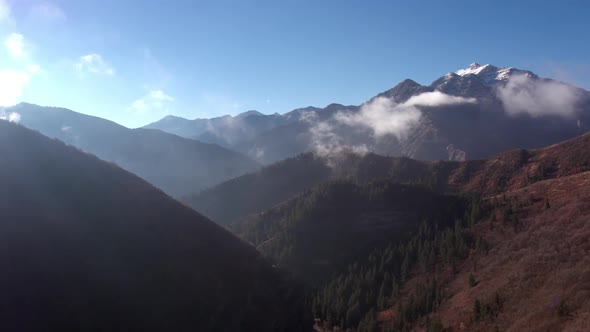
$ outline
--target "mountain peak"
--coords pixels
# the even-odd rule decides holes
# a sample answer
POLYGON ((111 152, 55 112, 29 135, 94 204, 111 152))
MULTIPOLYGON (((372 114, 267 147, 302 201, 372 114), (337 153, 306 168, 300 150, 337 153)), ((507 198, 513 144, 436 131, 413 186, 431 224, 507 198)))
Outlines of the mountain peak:
POLYGON ((458 70, 455 73, 460 76, 464 76, 472 74, 477 75, 481 73, 483 71, 487 69, 496 69, 498 68, 489 64, 481 65, 477 63, 472 63, 466 68, 458 70))
POLYGON ((505 82, 511 78, 515 74, 525 75, 531 78, 536 78, 538 76, 529 71, 517 69, 513 67, 499 67, 489 64, 481 65, 477 63, 472 63, 466 68, 458 70, 453 73, 449 73, 443 78, 447 79, 451 79, 458 76, 461 77, 476 77, 482 80, 487 85, 493 85, 500 82, 505 82))
POLYGON ((238 118, 242 118, 250 116, 259 116, 264 115, 258 111, 254 110, 248 110, 248 111, 241 113, 236 116, 238 118))

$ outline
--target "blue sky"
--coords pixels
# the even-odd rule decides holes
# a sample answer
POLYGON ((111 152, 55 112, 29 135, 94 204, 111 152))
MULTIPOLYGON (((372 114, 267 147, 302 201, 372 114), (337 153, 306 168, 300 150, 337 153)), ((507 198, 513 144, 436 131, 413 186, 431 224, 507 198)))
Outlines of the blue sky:
POLYGON ((236 114, 251 109, 267 113, 283 113, 299 107, 324 106, 330 103, 357 104, 409 77, 425 85, 448 72, 463 68, 474 62, 529 69, 542 76, 557 78, 590 89, 590 23, 587 19, 590 8, 586 1, 415 1, 243 0, 239 1, 69 0, 0 0, 0 104, 5 107, 21 100, 42 105, 66 107, 76 111, 107 118, 130 127, 141 126, 170 114, 191 118, 236 114))

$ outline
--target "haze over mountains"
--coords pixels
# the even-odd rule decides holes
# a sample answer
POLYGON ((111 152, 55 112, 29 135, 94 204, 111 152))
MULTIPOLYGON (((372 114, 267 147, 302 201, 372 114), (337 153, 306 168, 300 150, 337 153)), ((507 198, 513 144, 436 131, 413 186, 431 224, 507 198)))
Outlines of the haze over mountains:
POLYGON ((359 106, 347 106, 332 104, 324 108, 307 107, 283 114, 264 115, 252 112, 233 117, 228 116, 209 120, 188 120, 176 117, 168 117, 147 126, 187 137, 218 143, 246 154, 265 164, 308 151, 328 154, 345 146, 361 151, 369 151, 384 155, 404 156, 426 160, 448 159, 457 160, 482 158, 513 148, 536 148, 578 135, 589 129, 590 92, 554 80, 541 78, 529 71, 474 63, 468 67, 442 76, 427 87, 406 79, 390 90, 380 93, 359 106))
POLYGON ((195 192, 242 174, 255 170, 259 167, 257 163, 245 156, 213 144, 206 144, 156 130, 138 129, 129 129, 108 120, 86 115, 62 108, 42 107, 35 105, 22 103, 7 109, 6 113, 19 115, 19 120, 22 125, 38 131, 47 136, 58 139, 105 160, 110 161, 136 174, 172 195, 179 196, 195 192))

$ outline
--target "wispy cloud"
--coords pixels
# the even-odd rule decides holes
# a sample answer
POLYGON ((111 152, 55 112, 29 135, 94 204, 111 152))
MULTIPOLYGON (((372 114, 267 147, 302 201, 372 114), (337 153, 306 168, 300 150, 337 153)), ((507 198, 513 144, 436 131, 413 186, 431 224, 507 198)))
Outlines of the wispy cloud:
POLYGON ((416 108, 412 106, 398 105, 392 99, 384 97, 380 97, 362 106, 360 112, 338 112, 335 116, 336 121, 350 127, 358 127, 371 130, 375 137, 379 138, 386 135, 393 135, 400 139, 405 138, 410 130, 417 124, 421 116, 421 112, 416 108))
POLYGON ((332 119, 325 121, 320 121, 318 115, 315 111, 301 112, 299 121, 310 124, 309 132, 311 141, 310 149, 318 156, 324 158, 327 165, 331 167, 336 165, 340 157, 344 153, 354 153, 359 155, 363 155, 369 152, 369 148, 364 144, 350 145, 345 143, 343 138, 338 132, 338 123, 332 119))
POLYGON ((170 96, 161 90, 152 90, 146 95, 134 101, 131 105, 131 109, 132 109, 138 112, 145 112, 152 111, 167 112, 167 108, 170 103, 174 102, 174 98, 170 96))
POLYGON ((351 132, 345 128, 350 128, 362 132, 369 132, 375 143, 385 136, 393 136, 400 141, 405 140, 413 129, 419 124, 423 115, 419 107, 433 107, 454 105, 477 102, 472 98, 466 98, 447 95, 437 91, 423 93, 412 97, 404 103, 398 104, 389 98, 383 97, 376 98, 363 105, 357 111, 343 110, 338 112, 328 120, 320 121, 315 111, 302 114, 301 120, 311 125, 309 131, 312 142, 311 148, 319 155, 323 157, 331 157, 342 152, 350 152, 358 154, 365 154, 373 148, 364 144, 347 146, 345 136, 351 132))
POLYGON ((562 82, 531 78, 527 75, 518 75, 510 78, 506 85, 497 89, 497 95, 503 104, 507 113, 512 115, 527 114, 533 117, 552 115, 567 117, 571 117, 575 115, 577 111, 577 104, 581 97, 579 90, 562 82))
POLYGON ((26 56, 24 44, 24 35, 16 33, 11 33, 6 39, 4 43, 9 55, 14 58, 22 58, 26 56))
POLYGON ((368 103, 364 104, 358 112, 338 112, 334 117, 337 122, 344 124, 350 127, 357 127, 370 130, 377 139, 387 135, 393 135, 399 140, 405 139, 410 131, 417 125, 422 115, 418 107, 434 107, 454 105, 477 102, 475 98, 466 98, 455 96, 451 96, 437 91, 432 92, 426 92, 412 97, 402 104, 396 104, 392 99, 384 97, 377 98, 368 103))
POLYGON ((30 14, 32 18, 36 20, 40 20, 48 22, 58 22, 66 20, 67 17, 65 13, 62 8, 60 8, 57 4, 50 2, 44 2, 34 5, 31 9, 30 14))
POLYGON ((416 96, 413 96, 402 105, 407 106, 425 106, 430 107, 445 106, 462 104, 469 103, 475 103, 477 99, 473 98, 466 98, 457 96, 453 96, 445 94, 439 91, 434 91, 432 92, 426 92, 416 96))
POLYGON ((6 110, 2 108, 0 108, 0 120, 7 121, 15 123, 19 123, 21 119, 21 115, 19 113, 15 112, 6 112, 6 110))
POLYGON ((74 67, 78 73, 82 74, 87 73, 98 75, 104 75, 111 76, 115 74, 114 68, 99 54, 95 53, 91 53, 86 55, 80 56, 74 67))

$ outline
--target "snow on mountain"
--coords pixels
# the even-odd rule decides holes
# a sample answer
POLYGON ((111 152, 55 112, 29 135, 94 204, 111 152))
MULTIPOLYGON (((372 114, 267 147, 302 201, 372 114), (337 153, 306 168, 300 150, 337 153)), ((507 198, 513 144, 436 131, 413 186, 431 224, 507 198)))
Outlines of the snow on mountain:
MULTIPOLYGON (((506 82, 512 75, 517 74, 521 74, 526 75, 530 77, 534 77, 535 75, 528 71, 521 70, 511 67, 497 67, 489 64, 481 65, 477 63, 473 63, 466 68, 458 70, 454 73, 455 74, 462 77, 467 77, 471 75, 474 75, 480 78, 485 84, 489 85, 493 85, 500 82, 506 82)), ((453 73, 449 73, 446 77, 450 78, 454 76, 453 73)))

